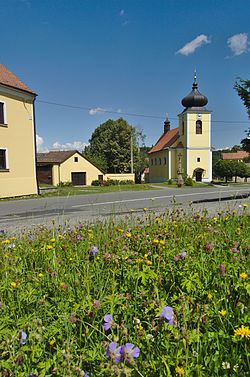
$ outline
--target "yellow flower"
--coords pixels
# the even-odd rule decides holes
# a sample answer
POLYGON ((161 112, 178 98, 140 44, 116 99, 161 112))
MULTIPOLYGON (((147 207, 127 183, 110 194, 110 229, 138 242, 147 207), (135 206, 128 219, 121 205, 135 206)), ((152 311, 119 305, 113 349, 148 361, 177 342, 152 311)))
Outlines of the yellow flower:
POLYGON ((47 249, 49 250, 53 249, 53 246, 51 245, 47 245, 47 249))
POLYGON ((148 260, 147 259, 146 263, 149 267, 150 266, 152 265, 152 261, 148 260))
POLYGON ((10 283, 11 287, 15 289, 16 287, 17 289, 17 283, 13 281, 13 282, 10 283))
POLYGON ((217 222, 219 220, 217 219, 219 218, 215 217, 213 218, 214 222, 217 222))
POLYGON ((143 211, 146 212, 147 210, 146 206, 145 208, 144 206, 143 211))
POLYGON ((242 280, 246 280, 248 275, 247 274, 246 272, 242 272, 240 275, 240 277, 242 280))
POLYGON ((210 293, 209 292, 207 296, 210 301, 213 297, 214 296, 210 293))
POLYGON ((4 240, 0 243, 5 244, 10 244, 10 240, 8 239, 4 240))
POLYGON ((123 233, 125 231, 121 228, 118 228, 118 232, 123 233))
POLYGON ((245 338, 250 339, 250 330, 248 326, 246 326, 242 325, 241 327, 235 330, 234 331, 234 335, 237 336, 242 337, 240 338, 245 338))
POLYGON ((56 241, 56 239, 55 238, 51 238, 50 241, 50 242, 55 243, 56 241))
POLYGON ((45 275, 43 273, 39 273, 38 276, 40 278, 41 278, 45 275))
POLYGON ((49 342, 50 347, 51 346, 54 346, 56 342, 55 339, 51 339, 49 342))
POLYGON ((131 233, 126 233, 126 237, 131 238, 132 234, 131 236, 131 233))
POLYGON ((144 254, 144 258, 147 259, 148 258, 148 254, 144 254))
POLYGON ((245 208, 249 207, 248 206, 248 204, 244 203, 243 206, 245 208))
POLYGON ((154 243, 158 244, 159 242, 159 240, 157 239, 153 239, 153 243, 154 243))
POLYGON ((184 376, 184 371, 183 367, 179 367, 178 365, 175 369, 176 374, 179 376, 184 376))
POLYGON ((160 240, 160 244, 163 245, 165 245, 165 241, 164 240, 160 240))
POLYGON ((219 313, 222 317, 226 316, 227 312, 226 310, 222 309, 223 310, 219 311, 219 313))

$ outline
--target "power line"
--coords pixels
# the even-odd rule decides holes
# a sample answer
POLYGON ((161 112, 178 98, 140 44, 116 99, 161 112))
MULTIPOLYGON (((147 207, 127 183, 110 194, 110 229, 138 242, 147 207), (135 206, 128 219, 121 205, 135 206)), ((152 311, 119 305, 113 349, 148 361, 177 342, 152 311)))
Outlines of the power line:
MULTIPOLYGON (((37 102, 56 106, 69 108, 88 111, 95 110, 99 113, 105 113, 122 115, 149 118, 160 119, 164 121, 165 117, 154 115, 148 115, 144 114, 132 113, 123 112, 112 110, 107 110, 99 107, 95 108, 86 107, 59 103, 41 100, 37 100, 37 102)), ((249 121, 229 120, 212 120, 212 123, 236 124, 249 124, 249 121)), ((170 120, 177 120, 180 118, 173 117, 169 117, 170 120)))

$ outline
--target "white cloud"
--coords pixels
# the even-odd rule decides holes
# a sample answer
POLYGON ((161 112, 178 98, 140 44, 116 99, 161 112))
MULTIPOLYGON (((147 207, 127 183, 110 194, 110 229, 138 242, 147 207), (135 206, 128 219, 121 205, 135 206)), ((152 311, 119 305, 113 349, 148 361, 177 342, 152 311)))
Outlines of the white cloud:
POLYGON ((62 144, 57 141, 51 146, 50 150, 77 150, 81 152, 86 147, 84 146, 89 145, 80 141, 67 142, 62 144))
POLYGON ((125 13, 124 9, 121 9, 119 13, 120 16, 124 16, 125 14, 125 13))
POLYGON ((43 152, 47 152, 48 150, 48 148, 44 147, 44 139, 40 136, 37 134, 36 137, 36 142, 37 152, 39 153, 43 152))
POLYGON ((234 56, 238 56, 242 54, 243 53, 248 51, 249 42, 248 39, 248 35, 245 33, 238 33, 240 34, 236 34, 227 39, 227 42, 228 46, 231 50, 234 56))
POLYGON ((195 52, 195 50, 205 44, 207 44, 211 42, 211 39, 210 41, 207 35, 201 34, 191 41, 189 42, 176 52, 186 56, 195 52))
POLYGON ((105 112, 106 110, 106 109, 99 107, 95 107, 97 108, 93 108, 89 110, 89 114, 91 115, 95 115, 99 113, 105 112))

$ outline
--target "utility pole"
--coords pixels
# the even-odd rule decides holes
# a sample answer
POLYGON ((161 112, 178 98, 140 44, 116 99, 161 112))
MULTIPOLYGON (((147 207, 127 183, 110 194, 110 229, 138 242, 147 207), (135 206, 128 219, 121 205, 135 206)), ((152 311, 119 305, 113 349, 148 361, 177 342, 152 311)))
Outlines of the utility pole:
POLYGON ((131 140, 130 144, 131 152, 131 174, 135 173, 134 172, 133 165, 133 135, 131 132, 131 140))

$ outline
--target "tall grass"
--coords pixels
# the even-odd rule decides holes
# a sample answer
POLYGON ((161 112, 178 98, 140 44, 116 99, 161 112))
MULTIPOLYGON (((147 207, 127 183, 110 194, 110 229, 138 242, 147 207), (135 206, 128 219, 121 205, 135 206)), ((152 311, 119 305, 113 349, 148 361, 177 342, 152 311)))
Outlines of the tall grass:
POLYGON ((242 207, 242 215, 238 216, 233 212, 222 213, 215 218, 209 218, 203 213, 194 213, 188 217, 178 210, 164 215, 148 214, 145 208, 145 216, 132 223, 128 219, 118 224, 113 222, 90 225, 78 224, 75 228, 39 229, 31 234, 27 233, 18 238, 9 238, 3 232, 0 239, 1 275, 0 302, 0 375, 9 377, 44 376, 72 377, 77 376, 193 376, 249 376, 250 367, 249 362, 249 302, 250 286, 249 282, 250 222, 246 207, 242 207), (167 306, 173 309, 173 324, 163 314, 162 309, 167 306), (139 355, 129 351, 126 343, 131 343, 141 351, 139 355), (103 327, 106 314, 112 315, 107 332, 103 327), (109 352, 111 342, 116 342, 115 351, 109 352))

